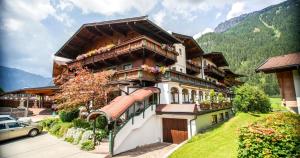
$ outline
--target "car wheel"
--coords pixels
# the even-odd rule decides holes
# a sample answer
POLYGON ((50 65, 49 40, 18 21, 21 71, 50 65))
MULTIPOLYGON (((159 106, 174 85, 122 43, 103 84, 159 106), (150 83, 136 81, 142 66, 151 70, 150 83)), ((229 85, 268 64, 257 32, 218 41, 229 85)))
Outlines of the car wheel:
POLYGON ((37 135, 38 135, 39 131, 37 129, 33 129, 29 132, 29 136, 33 137, 37 135))

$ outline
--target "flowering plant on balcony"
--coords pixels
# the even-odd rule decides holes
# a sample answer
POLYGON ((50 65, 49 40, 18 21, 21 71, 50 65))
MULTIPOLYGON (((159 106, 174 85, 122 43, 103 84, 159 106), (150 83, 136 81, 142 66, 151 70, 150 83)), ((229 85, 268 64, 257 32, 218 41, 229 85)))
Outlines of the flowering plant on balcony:
POLYGON ((101 54, 102 53, 110 50, 114 47, 116 46, 113 44, 108 44, 108 45, 101 47, 97 49, 94 49, 84 54, 82 54, 76 57, 78 58, 75 59, 79 60, 92 56, 97 54, 101 54))
POLYGON ((167 68, 163 66, 161 67, 156 66, 154 67, 149 66, 145 64, 140 67, 145 71, 152 73, 159 73, 164 74, 166 72, 167 68))

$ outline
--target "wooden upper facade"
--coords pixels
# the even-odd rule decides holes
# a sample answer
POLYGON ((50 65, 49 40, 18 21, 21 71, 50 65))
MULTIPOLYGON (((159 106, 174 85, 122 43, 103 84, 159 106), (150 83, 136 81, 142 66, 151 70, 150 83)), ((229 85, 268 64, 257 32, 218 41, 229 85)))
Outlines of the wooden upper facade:
POLYGON ((152 22, 146 16, 101 22, 97 23, 90 23, 82 25, 78 31, 61 47, 55 55, 56 56, 70 59, 70 62, 54 62, 53 71, 54 83, 58 85, 65 81, 55 79, 58 77, 64 76, 65 79, 72 77, 71 69, 79 64, 89 68, 95 72, 110 69, 116 70, 116 74, 113 82, 117 83, 126 82, 143 82, 143 81, 155 83, 167 79, 178 82, 187 83, 197 86, 203 86, 209 88, 213 88, 219 91, 225 91, 230 84, 224 84, 223 81, 226 75, 225 71, 219 67, 229 66, 222 53, 211 53, 205 54, 201 48, 192 37, 175 33, 170 34, 152 22), (150 69, 157 69, 166 68, 167 72, 160 73, 147 71, 142 67, 146 65, 150 69), (179 70, 174 70, 173 66, 179 63, 183 67, 179 70), (179 45, 185 50, 179 49, 175 48, 179 45), (212 64, 204 65, 206 60, 212 64), (214 80, 208 80, 208 78, 214 78, 214 80))

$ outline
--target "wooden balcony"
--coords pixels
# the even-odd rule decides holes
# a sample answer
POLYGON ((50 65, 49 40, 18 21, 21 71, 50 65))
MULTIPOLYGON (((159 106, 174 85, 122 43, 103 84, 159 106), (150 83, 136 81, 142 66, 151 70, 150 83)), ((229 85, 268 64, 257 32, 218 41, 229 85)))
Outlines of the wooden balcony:
POLYGON ((204 71, 205 75, 215 78, 219 80, 219 79, 223 79, 225 76, 225 74, 216 67, 214 66, 209 65, 204 67, 204 71))
POLYGON ((186 69, 188 74, 199 74, 200 72, 201 67, 200 66, 193 63, 189 61, 186 61, 186 69))
POLYGON ((223 86, 217 84, 200 78, 190 75, 180 72, 172 70, 168 70, 162 77, 162 79, 167 80, 178 82, 185 84, 191 85, 194 86, 202 87, 211 89, 215 89, 217 91, 221 91, 227 93, 229 93, 229 89, 223 86))
POLYGON ((140 68, 134 68, 136 69, 125 70, 117 71, 114 76, 112 80, 112 82, 132 81, 139 81, 141 80, 146 81, 150 81, 154 82, 157 81, 157 78, 155 74, 145 71, 140 68))
POLYGON ((138 58, 150 56, 155 58, 155 59, 159 61, 163 61, 168 65, 174 64, 177 60, 177 57, 178 53, 174 50, 176 49, 171 50, 166 48, 163 48, 163 45, 145 36, 141 36, 128 41, 127 41, 116 46, 111 49, 111 50, 97 54, 80 60, 76 60, 68 63, 69 66, 75 65, 79 63, 83 65, 103 65, 103 67, 108 66, 110 66, 107 64, 112 64, 110 65, 117 64, 123 62, 128 62, 128 59, 133 58, 134 56, 138 58))

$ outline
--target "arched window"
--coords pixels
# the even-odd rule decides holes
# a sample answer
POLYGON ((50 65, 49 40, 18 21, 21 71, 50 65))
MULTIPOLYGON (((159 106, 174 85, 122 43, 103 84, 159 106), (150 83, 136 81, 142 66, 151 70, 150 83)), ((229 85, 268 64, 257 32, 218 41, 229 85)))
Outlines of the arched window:
POLYGON ((199 91, 199 101, 203 101, 204 100, 203 97, 203 92, 201 91, 199 91))
POLYGON ((178 104, 179 102, 179 92, 177 88, 173 87, 171 89, 171 104, 178 104))
POLYGON ((196 102, 196 92, 197 91, 193 90, 191 92, 191 102, 194 103, 196 102))
POLYGON ((182 95, 183 103, 189 103, 189 97, 188 90, 187 89, 183 89, 182 91, 182 95))

